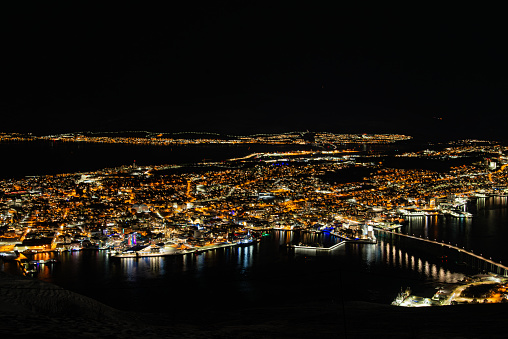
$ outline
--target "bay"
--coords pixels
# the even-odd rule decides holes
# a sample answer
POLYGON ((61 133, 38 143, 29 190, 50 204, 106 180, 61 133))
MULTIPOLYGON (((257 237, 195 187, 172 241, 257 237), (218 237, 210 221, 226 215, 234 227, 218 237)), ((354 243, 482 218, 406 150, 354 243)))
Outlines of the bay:
MULTIPOLYGON (((437 286, 455 282, 481 269, 461 265, 461 259, 437 246, 378 232, 378 244, 344 244, 328 255, 318 255, 288 250, 286 244, 300 241, 333 244, 340 240, 328 234, 305 234, 297 232, 272 231, 270 237, 264 237, 259 244, 248 247, 215 250, 197 255, 193 254, 170 257, 130 259, 115 259, 101 251, 90 251, 36 254, 32 259, 58 258, 58 264, 40 266, 38 278, 93 298, 119 309, 146 312, 160 312, 176 314, 182 311, 203 315, 226 309, 281 305, 294 305, 316 301, 330 303, 346 300, 357 300, 389 304, 401 288, 411 287, 417 295, 431 296, 437 286)), ((130 164, 134 160, 140 165, 196 162, 205 159, 217 161, 261 151, 277 151, 302 148, 298 147, 257 145, 245 146, 183 146, 174 148, 151 146, 55 143, 36 143, 0 144, 3 154, 11 161, 1 169, 4 178, 93 170, 130 164)), ((471 201, 466 208, 476 216, 472 219, 459 219, 443 216, 412 219, 402 228, 401 232, 457 244, 498 261, 508 262, 508 254, 504 249, 508 211, 506 198, 494 197, 471 201)), ((0 269, 7 272, 18 273, 14 264, 1 262, 0 269)))

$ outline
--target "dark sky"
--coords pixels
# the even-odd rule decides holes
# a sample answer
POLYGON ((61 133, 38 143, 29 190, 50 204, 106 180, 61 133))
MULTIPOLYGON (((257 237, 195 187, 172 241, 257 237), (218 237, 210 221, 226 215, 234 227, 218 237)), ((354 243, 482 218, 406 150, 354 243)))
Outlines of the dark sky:
POLYGON ((214 131, 239 133, 305 130, 340 132, 394 132, 414 134, 474 136, 499 138, 504 135, 507 82, 506 25, 500 8, 475 8, 378 7, 350 8, 312 4, 274 4, 251 1, 223 1, 205 5, 196 2, 170 7, 154 7, 144 3, 89 7, 85 5, 26 3, 2 8, 3 82, 5 86, 0 102, 4 120, 1 130, 23 130, 43 133, 57 131, 144 129, 159 131, 214 131))

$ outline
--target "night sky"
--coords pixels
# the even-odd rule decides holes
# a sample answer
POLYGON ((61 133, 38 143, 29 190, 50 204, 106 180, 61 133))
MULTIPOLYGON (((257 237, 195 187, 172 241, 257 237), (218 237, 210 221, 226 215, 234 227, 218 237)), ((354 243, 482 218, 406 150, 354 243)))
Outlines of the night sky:
POLYGON ((28 3, 2 7, 2 81, 5 86, 1 96, 2 123, 0 131, 31 131, 36 133, 93 130, 213 131, 241 134, 257 132, 279 132, 297 130, 367 133, 400 133, 438 137, 489 137, 499 139, 505 137, 508 60, 505 50, 507 27, 500 8, 479 8, 381 7, 350 8, 315 4, 275 4, 251 1, 221 1, 204 5, 194 2, 171 7, 154 7, 145 3, 89 7, 85 5, 28 3))

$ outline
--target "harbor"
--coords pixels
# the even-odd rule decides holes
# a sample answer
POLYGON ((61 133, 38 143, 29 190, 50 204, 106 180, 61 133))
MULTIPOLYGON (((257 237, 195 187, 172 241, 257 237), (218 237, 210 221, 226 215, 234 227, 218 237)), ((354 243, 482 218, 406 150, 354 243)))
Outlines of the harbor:
POLYGON ((132 249, 120 252, 118 251, 108 251, 112 258, 130 258, 153 257, 158 257, 182 255, 196 253, 194 254, 199 254, 204 252, 218 249, 225 248, 240 246, 245 246, 254 245, 258 241, 253 239, 247 242, 227 242, 205 246, 199 247, 190 247, 183 249, 176 249, 175 247, 169 246, 162 247, 150 245, 145 247, 138 250, 132 250, 132 249))

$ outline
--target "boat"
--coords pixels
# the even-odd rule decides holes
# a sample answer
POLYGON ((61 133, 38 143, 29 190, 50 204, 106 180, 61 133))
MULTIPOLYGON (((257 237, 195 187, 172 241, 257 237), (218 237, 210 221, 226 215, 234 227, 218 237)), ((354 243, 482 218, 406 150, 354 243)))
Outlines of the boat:
POLYGON ((452 210, 448 212, 450 213, 449 214, 455 217, 460 218, 472 218, 473 216, 473 214, 469 212, 456 211, 452 210))
POLYGON ((422 210, 418 210, 412 209, 411 210, 405 209, 401 209, 399 210, 403 216, 410 217, 422 217, 426 215, 426 212, 422 210))
POLYGON ((129 258, 150 257, 154 257, 174 255, 180 254, 181 252, 172 247, 162 247, 155 245, 151 245, 140 249, 134 250, 128 250, 123 252, 112 254, 112 257, 123 258, 129 258))
POLYGON ((252 245, 258 242, 259 240, 252 237, 248 238, 245 238, 238 241, 235 243, 239 246, 247 246, 252 245))
POLYGON ((235 234, 233 243, 239 246, 248 246, 256 243, 259 241, 259 237, 257 238, 253 236, 250 232, 240 232, 242 233, 235 234))
POLYGON ((33 265, 44 264, 53 264, 58 262, 57 259, 51 259, 43 260, 45 259, 42 259, 38 260, 32 260, 28 263, 33 265))
POLYGON ((448 212, 451 216, 456 217, 461 217, 461 214, 456 211, 452 210, 451 210, 448 212))

